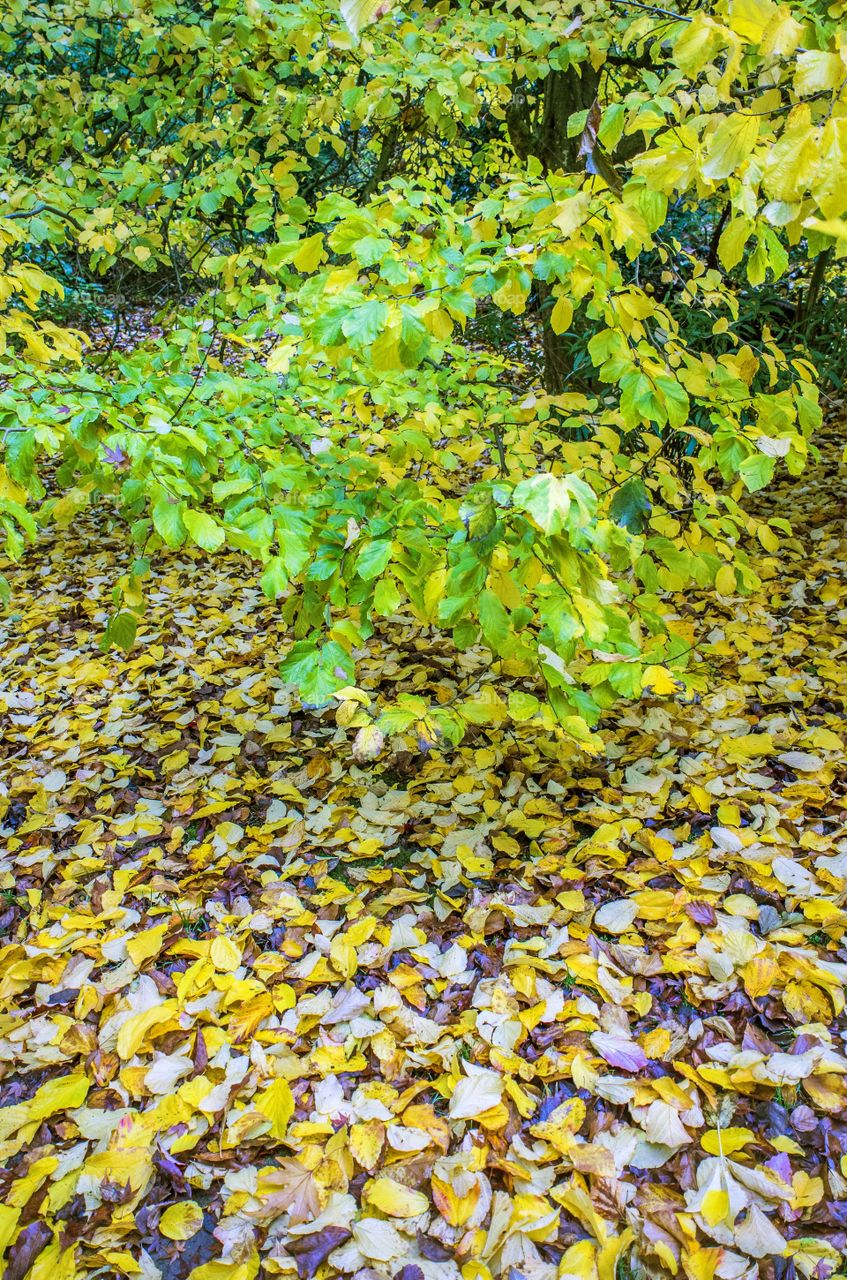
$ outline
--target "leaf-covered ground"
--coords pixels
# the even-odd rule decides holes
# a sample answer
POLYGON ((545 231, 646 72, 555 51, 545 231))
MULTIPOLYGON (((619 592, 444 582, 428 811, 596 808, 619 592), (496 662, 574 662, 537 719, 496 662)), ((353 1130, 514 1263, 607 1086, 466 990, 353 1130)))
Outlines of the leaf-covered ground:
MULTIPOLYGON (((593 759, 533 728, 481 732, 445 756, 402 748, 369 765, 354 762, 347 729, 293 706, 275 671, 288 640, 245 565, 175 557, 159 565, 145 627, 128 658, 97 649, 124 543, 98 518, 81 518, 11 571, 15 612, 2 623, 0 1062, 0 1239, 8 1280, 98 1275, 240 1280, 273 1275, 450 1280, 662 1277, 787 1280, 837 1273, 847 1237, 846 893, 847 883, 847 638, 845 496, 838 432, 830 428, 821 464, 770 497, 796 524, 755 599, 684 602, 710 680, 686 704, 654 698, 623 706, 606 723, 607 754, 593 759)), ((458 657, 401 621, 372 656, 365 685, 445 700, 488 677, 474 654, 458 657)))

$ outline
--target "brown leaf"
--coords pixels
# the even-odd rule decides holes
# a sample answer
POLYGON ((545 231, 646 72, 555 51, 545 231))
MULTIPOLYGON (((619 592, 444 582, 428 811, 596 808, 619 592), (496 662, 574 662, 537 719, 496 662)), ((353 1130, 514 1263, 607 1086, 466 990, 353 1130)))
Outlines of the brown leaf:
POLYGON ((351 1237, 351 1231, 338 1226, 328 1226, 312 1234, 289 1238, 286 1245, 287 1252, 295 1258, 299 1280, 311 1280, 321 1265, 335 1248, 351 1237))
POLYGON ((208 1063, 208 1052, 204 1036, 202 1030, 198 1028, 195 1034, 194 1046, 192 1058, 194 1066, 194 1074, 199 1075, 204 1071, 208 1063))
POLYGON ((25 1227, 9 1250, 9 1256, 3 1276, 3 1280, 22 1280, 52 1237, 51 1228, 43 1221, 36 1221, 25 1227))
POLYGON ((423 1257, 431 1261, 447 1261, 453 1257, 453 1252, 442 1244, 439 1240, 418 1230, 417 1235, 418 1250, 423 1257))
POLYGON ((598 141, 598 134, 601 121, 600 103, 596 99, 589 111, 580 141, 578 156, 585 159, 586 171, 591 174, 595 174, 603 178, 610 190, 618 194, 622 191, 623 185, 622 179, 604 152, 598 141))
POLYGON ((267 1222, 284 1211, 289 1211, 289 1219, 292 1224, 302 1223, 315 1217, 319 1210, 318 1191, 311 1172, 295 1159, 283 1159, 278 1168, 266 1176, 265 1187, 273 1189, 263 1196, 261 1208, 254 1211, 251 1215, 267 1222))
POLYGON ((579 153, 580 158, 590 156, 597 145, 598 133, 602 117, 598 99, 595 99, 588 113, 583 132, 580 139, 579 153))
POLYGON ((687 904, 685 910, 692 920, 696 923, 706 927, 711 927, 715 925, 716 921, 716 914, 713 907, 707 903, 698 901, 694 901, 687 904))

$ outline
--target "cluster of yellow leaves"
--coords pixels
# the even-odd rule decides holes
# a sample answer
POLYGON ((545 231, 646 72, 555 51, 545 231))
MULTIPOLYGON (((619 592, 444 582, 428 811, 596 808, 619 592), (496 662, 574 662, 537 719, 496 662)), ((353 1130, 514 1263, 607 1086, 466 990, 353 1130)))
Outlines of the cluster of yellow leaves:
POLYGON ((22 350, 29 362, 36 365, 47 365, 59 361, 80 361, 83 338, 81 333, 61 327, 49 320, 34 315, 40 302, 47 297, 62 297, 64 290, 59 282, 33 263, 6 260, 7 253, 24 237, 21 228, 9 219, 0 216, 0 355, 4 355, 10 345, 16 350, 22 350))
MULTIPOLYGON (((414 755, 399 744, 379 762, 350 758, 351 727, 299 712, 273 670, 285 634, 234 556, 213 581, 185 554, 163 561, 150 593, 149 639, 123 658, 96 649, 118 542, 90 515, 13 570, 17 615, 6 616, 0 702, 7 733, 1 777, 0 948, 0 1250, 13 1275, 219 1279, 346 1274, 393 1280, 486 1280, 515 1271, 538 1280, 614 1280, 615 1275, 752 1280, 769 1258, 815 1279, 838 1270, 847 1170, 845 1017, 847 850, 843 700, 847 682, 844 529, 821 518, 823 478, 838 484, 833 440, 824 467, 787 492, 785 507, 807 519, 803 536, 760 564, 765 587, 743 603, 690 596, 677 605, 713 670, 708 693, 676 705, 662 688, 608 720, 606 756, 592 759, 530 724, 480 733, 446 756, 414 755)), ((369 650, 364 686, 447 701, 479 683, 481 655, 444 653, 417 629, 399 623, 369 650)))

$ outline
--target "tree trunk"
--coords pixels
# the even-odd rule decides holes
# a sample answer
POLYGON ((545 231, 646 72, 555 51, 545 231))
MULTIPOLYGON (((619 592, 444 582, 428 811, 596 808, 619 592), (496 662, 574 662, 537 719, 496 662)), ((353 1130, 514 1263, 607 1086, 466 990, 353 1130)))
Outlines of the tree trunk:
POLYGON ((817 255, 814 264, 805 298, 798 303, 796 321, 797 327, 802 331, 804 339, 807 343, 814 337, 816 329, 816 309, 826 276, 826 272, 833 256, 833 245, 817 255))
POLYGON ((376 162, 369 178, 361 191, 358 202, 362 206, 374 195, 378 193, 390 170, 400 133, 399 128, 395 125, 391 125, 383 136, 376 162))
MULTIPOLYGON (((581 167, 579 159, 580 136, 569 137, 567 131, 568 118, 577 112, 590 109, 597 96, 600 74, 587 64, 565 70, 552 70, 547 74, 539 95, 529 99, 522 90, 517 90, 507 113, 510 141, 521 160, 534 155, 540 162, 545 174, 558 171, 575 172, 581 167)), ((548 394, 557 395, 563 392, 567 384, 568 366, 568 344, 566 336, 555 333, 549 323, 553 301, 550 286, 544 282, 536 282, 536 293, 542 326, 543 385, 548 394)))
POLYGON ((549 321, 554 302, 551 287, 547 282, 537 281, 535 287, 538 310, 540 315, 542 328, 542 378, 544 389, 549 395, 558 395, 563 393, 567 385, 569 368, 567 335, 555 333, 549 321))

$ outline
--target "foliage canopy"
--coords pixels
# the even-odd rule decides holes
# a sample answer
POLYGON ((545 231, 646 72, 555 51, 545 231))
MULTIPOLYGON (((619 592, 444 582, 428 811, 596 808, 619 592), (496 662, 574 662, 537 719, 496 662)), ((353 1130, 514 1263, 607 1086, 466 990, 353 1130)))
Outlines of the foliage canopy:
POLYGON ((364 753, 378 749, 379 732, 415 727, 424 741, 459 739, 466 725, 535 714, 587 743, 602 708, 653 686, 667 691, 684 668, 688 643, 663 597, 694 582, 728 596, 756 585, 751 546, 774 550, 785 521, 757 523, 739 503, 783 466, 799 473, 820 419, 815 369, 751 312, 750 299, 766 280, 797 277, 847 239, 847 52, 842 6, 752 0, 660 7, 628 0, 410 4, 312 0, 72 0, 51 5, 14 0, 2 20, 2 347, 0 519, 13 558, 45 519, 67 524, 92 502, 109 501, 127 522, 134 556, 119 583, 105 643, 133 643, 151 556, 182 546, 239 549, 259 561, 262 587, 290 623, 296 640, 282 667, 311 704, 355 684, 355 655, 382 620, 401 613, 448 631, 459 648, 482 643, 510 674, 526 674, 527 703, 512 707, 472 698, 454 707, 388 706, 376 733, 353 693, 364 753), (111 314, 112 340, 92 351, 82 333, 57 323, 57 304, 65 289, 111 314), (543 385, 532 378, 493 321, 531 313, 544 359, 543 385), (160 332, 125 351, 119 338, 127 310, 141 296, 167 298, 160 332))

